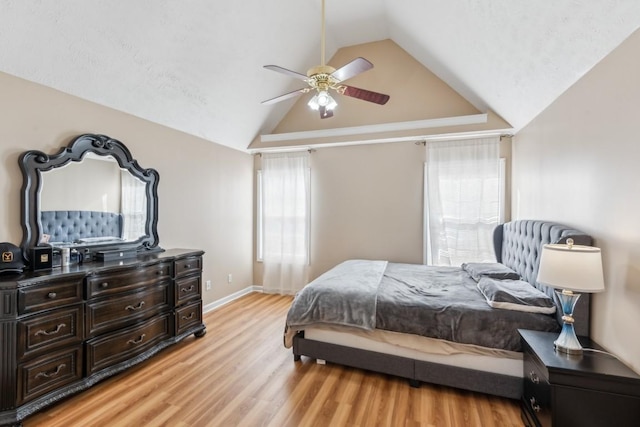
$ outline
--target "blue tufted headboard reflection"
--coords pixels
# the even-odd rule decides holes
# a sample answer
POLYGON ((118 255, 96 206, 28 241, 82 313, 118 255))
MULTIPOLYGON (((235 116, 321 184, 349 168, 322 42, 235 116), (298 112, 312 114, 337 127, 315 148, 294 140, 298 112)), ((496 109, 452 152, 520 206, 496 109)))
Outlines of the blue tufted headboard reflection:
POLYGON ((73 243, 85 238, 108 237, 112 237, 116 239, 122 238, 123 222, 122 214, 118 213, 93 211, 43 211, 40 218, 42 227, 42 233, 50 235, 50 242, 56 242, 73 243))
MULTIPOLYGON (((559 244, 566 243, 566 239, 570 237, 574 240, 574 244, 592 246, 592 237, 578 230, 553 222, 534 220, 517 220, 499 225, 494 231, 494 249, 497 261, 512 269, 521 275, 523 279, 543 291, 557 302, 555 298, 553 289, 536 282, 538 271, 541 251, 544 244, 559 244)), ((589 313, 590 301, 589 294, 582 294, 575 309, 574 316, 576 333, 580 335, 589 336, 589 313)), ((562 312, 560 307, 557 311, 557 316, 560 322, 562 312)))

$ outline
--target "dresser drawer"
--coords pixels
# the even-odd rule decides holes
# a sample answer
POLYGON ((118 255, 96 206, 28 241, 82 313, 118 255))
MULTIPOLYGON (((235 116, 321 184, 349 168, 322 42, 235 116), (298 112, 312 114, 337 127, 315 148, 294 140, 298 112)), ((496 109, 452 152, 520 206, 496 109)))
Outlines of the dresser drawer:
POLYGON ((175 305, 177 306, 181 305, 187 301, 194 299, 201 299, 201 280, 202 280, 200 275, 195 275, 181 278, 175 280, 175 305))
POLYGON ((196 257, 190 257, 178 260, 175 261, 175 269, 174 273, 176 278, 183 277, 190 274, 201 272, 202 268, 202 259, 201 255, 196 257))
POLYGON ((137 325, 132 326, 124 330, 115 332, 87 341, 86 345, 87 369, 87 375, 91 374, 118 363, 126 361, 150 349, 155 345, 170 337, 170 314, 166 314, 152 318, 137 325))
POLYGON ((49 280, 44 283, 18 289, 18 313, 23 314, 32 313, 44 310, 62 307, 65 305, 77 303, 83 301, 82 282, 82 277, 49 280))
POLYGON ((179 335, 185 332, 191 328, 202 324, 202 305, 201 301, 197 301, 197 302, 189 304, 176 310, 175 315, 175 336, 179 335))
POLYGON ((163 279, 171 277, 171 263, 161 263, 160 264, 121 270, 114 272, 108 272, 95 274, 87 277, 87 298, 89 299, 135 289, 145 286, 149 286, 163 279))
POLYGON ((116 329, 126 325, 136 319, 143 319, 154 315, 163 311, 168 311, 170 306, 169 295, 169 282, 162 282, 148 289, 141 289, 136 292, 119 295, 115 295, 111 297, 90 302, 87 306, 87 335, 91 337, 101 333, 116 329))
POLYGON ((541 427, 552 426, 551 387, 543 368, 541 368, 532 354, 525 350, 523 358, 524 381, 523 388, 523 404, 530 413, 536 417, 541 427))
POLYGON ((18 400, 18 405, 44 394, 81 379, 82 377, 82 344, 63 350, 40 357, 19 365, 17 370, 18 400))
POLYGON ((47 313, 28 316, 23 318, 18 321, 18 339, 17 354, 18 360, 30 357, 35 354, 61 347, 65 345, 74 344, 82 342, 84 335, 84 307, 81 303, 70 307, 54 310, 47 313))

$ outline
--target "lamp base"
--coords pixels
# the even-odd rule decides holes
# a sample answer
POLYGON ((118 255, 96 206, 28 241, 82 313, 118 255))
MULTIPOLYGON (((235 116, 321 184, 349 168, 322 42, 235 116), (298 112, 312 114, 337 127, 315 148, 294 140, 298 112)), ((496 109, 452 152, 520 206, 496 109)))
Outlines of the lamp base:
POLYGON ((572 292, 564 290, 563 292, 556 291, 556 295, 560 302, 563 312, 562 320, 564 322, 559 336, 554 342, 554 346, 556 351, 571 355, 582 355, 583 351, 582 347, 575 333, 574 324, 573 311, 580 295, 572 292))
POLYGON ((575 333, 574 329, 573 324, 565 323, 559 336, 554 342, 554 346, 556 351, 570 355, 582 355, 583 351, 582 347, 575 333))

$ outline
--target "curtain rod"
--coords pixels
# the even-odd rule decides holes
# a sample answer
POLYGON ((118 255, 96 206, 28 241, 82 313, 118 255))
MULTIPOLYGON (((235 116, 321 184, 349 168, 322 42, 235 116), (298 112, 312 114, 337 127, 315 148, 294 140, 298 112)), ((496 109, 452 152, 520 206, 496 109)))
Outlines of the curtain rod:
POLYGON ((427 142, 444 141, 453 141, 471 139, 485 138, 492 137, 499 137, 499 139, 507 138, 512 138, 514 134, 499 134, 483 133, 481 134, 461 134, 454 136, 448 136, 444 135, 433 137, 426 137, 422 139, 415 141, 415 145, 426 145, 427 142))
MULTIPOLYGON (((264 154, 275 153, 291 153, 307 151, 310 154, 317 151, 318 150, 311 148, 307 148, 309 149, 294 149, 288 150, 284 149, 280 150, 269 150, 265 152, 264 153, 264 154)), ((263 152, 254 152, 253 155, 257 155, 261 157, 262 157, 263 152)))

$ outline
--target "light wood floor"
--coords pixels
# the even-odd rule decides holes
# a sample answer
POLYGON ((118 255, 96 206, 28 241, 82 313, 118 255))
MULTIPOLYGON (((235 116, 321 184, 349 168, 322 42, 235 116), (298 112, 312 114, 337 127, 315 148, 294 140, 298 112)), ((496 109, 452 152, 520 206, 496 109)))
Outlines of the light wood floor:
POLYGON ((425 384, 418 388, 411 388, 406 380, 334 365, 319 365, 307 358, 295 363, 290 350, 281 345, 285 315, 292 298, 288 297, 253 293, 205 315, 208 334, 199 339, 191 337, 137 366, 24 420, 24 427, 117 426, 435 426, 522 426, 517 401, 425 384))

